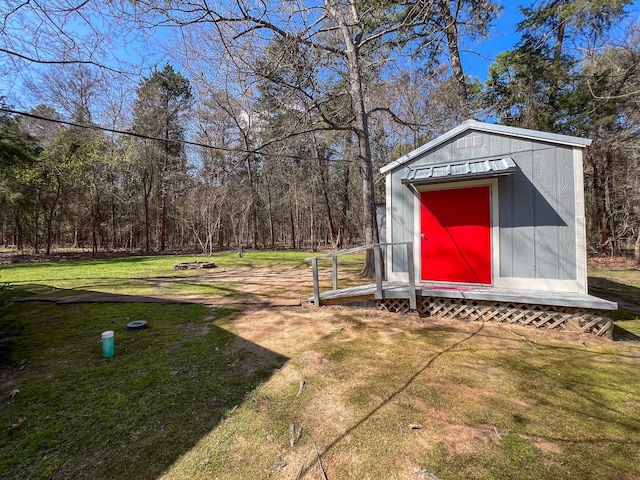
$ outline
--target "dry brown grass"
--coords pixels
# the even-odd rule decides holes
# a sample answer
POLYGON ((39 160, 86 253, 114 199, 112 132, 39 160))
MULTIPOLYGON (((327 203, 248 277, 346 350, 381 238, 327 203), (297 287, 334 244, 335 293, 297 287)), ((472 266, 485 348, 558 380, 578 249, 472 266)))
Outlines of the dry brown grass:
MULTIPOLYGON (((365 308, 304 306, 284 309, 263 308, 247 309, 230 327, 237 336, 291 359, 228 418, 166 472, 162 479, 189 478, 243 479, 247 478, 324 479, 316 453, 318 449, 327 478, 391 479, 436 478, 434 471, 466 472, 466 478, 486 478, 488 462, 505 449, 513 450, 503 461, 523 450, 530 458, 525 463, 532 471, 529 478, 579 478, 561 466, 570 441, 551 425, 540 427, 553 419, 544 418, 544 401, 537 395, 527 396, 518 384, 521 370, 511 371, 508 360, 522 358, 547 367, 549 357, 562 349, 574 349, 595 359, 612 348, 611 341, 551 333, 494 324, 467 323, 451 320, 425 321, 414 315, 397 315, 365 308), (291 446, 291 425, 302 429, 302 437, 291 446), (479 466, 446 467, 451 464, 478 459, 479 466), (301 380, 306 381, 303 393, 297 398, 301 380)), ((632 347, 634 365, 640 362, 638 348, 632 347)), ((516 463, 503 479, 519 471, 516 463)), ((553 387, 542 385, 541 392, 553 387)))

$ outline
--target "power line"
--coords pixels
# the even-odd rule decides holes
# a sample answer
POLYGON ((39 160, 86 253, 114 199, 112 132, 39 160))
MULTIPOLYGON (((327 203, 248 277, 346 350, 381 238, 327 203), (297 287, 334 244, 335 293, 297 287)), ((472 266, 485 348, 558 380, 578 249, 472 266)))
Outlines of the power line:
MULTIPOLYGON (((200 147, 208 149, 232 153, 251 154, 257 154, 265 156, 281 158, 287 158, 299 160, 309 160, 309 157, 303 157, 298 155, 282 154, 277 154, 259 151, 261 149, 249 150, 215 146, 197 142, 181 139, 169 139, 157 137, 135 132, 122 130, 95 125, 89 125, 58 119, 54 119, 31 113, 11 109, 4 107, 0 107, 0 111, 3 112, 69 126, 93 130, 102 131, 139 138, 164 142, 171 142, 180 144, 200 147)), ((349 161, 346 158, 341 161, 349 161)))

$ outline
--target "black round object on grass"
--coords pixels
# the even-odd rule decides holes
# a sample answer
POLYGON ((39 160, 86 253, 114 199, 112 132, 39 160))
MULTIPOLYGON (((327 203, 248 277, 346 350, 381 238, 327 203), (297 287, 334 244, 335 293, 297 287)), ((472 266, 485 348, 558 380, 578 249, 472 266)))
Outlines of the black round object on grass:
POLYGON ((134 321, 127 323, 127 329, 130 330, 139 330, 147 328, 147 322, 143 320, 136 320, 138 321, 134 321))

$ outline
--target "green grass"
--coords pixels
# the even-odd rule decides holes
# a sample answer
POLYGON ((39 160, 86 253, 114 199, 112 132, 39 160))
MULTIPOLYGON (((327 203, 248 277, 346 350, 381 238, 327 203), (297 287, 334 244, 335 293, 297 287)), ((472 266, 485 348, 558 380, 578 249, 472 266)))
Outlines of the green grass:
POLYGON ((241 259, 236 253, 226 253, 212 256, 194 255, 159 256, 146 256, 102 259, 73 260, 60 262, 4 265, 0 269, 0 281, 17 284, 24 283, 40 283, 47 284, 64 281, 72 283, 88 280, 100 281, 105 279, 122 278, 169 278, 198 275, 198 270, 173 270, 173 264, 192 261, 213 261, 220 268, 251 267, 280 266, 284 265, 298 267, 308 266, 304 259, 314 255, 309 252, 285 251, 250 252, 249 251, 241 259))
POLYGON ((30 294, 56 296, 77 294, 78 290, 110 293, 146 295, 151 294, 180 294, 221 295, 229 293, 229 285, 216 285, 208 281, 199 279, 204 270, 174 270, 173 266, 177 263, 193 261, 214 261, 219 269, 246 267, 280 267, 309 268, 309 263, 304 260, 314 254, 307 252, 281 251, 254 252, 249 250, 242 259, 235 253, 218 254, 211 257, 199 255, 133 257, 110 259, 98 259, 78 260, 50 263, 18 264, 7 265, 0 267, 0 282, 7 283, 17 286, 29 286, 30 294))
MULTIPOLYGON (((7 427, 25 417, 22 427, 6 432, 6 441, 0 442, 0 478, 156 478, 238 405, 285 360, 282 356, 245 342, 245 348, 230 347, 239 341, 226 326, 240 311, 228 309, 211 310, 198 305, 119 304, 77 304, 61 306, 46 302, 14 303, 0 318, 0 365, 23 366, 16 376, 17 384, 0 384, 0 416, 7 427), (115 330, 116 354, 112 360, 101 357, 100 332, 115 330), (138 332, 126 331, 126 322, 147 319, 151 328, 138 332), (11 403, 4 402, 10 390, 17 385, 21 392, 11 403)), ((246 252, 243 259, 232 253, 213 256, 164 256, 85 260, 3 266, 0 270, 0 281, 11 286, 0 293, 16 297, 73 295, 85 292, 105 292, 143 295, 168 294, 240 295, 236 286, 216 283, 198 278, 213 271, 173 269, 174 263, 212 259, 220 269, 247 267, 309 268, 304 259, 312 255, 308 252, 246 252)))
MULTIPOLYGON (((243 295, 240 286, 228 283, 217 283, 206 276, 224 269, 268 267, 306 269, 308 273, 305 279, 309 286, 308 291, 312 292, 312 281, 310 263, 306 259, 318 254, 313 252, 281 251, 247 251, 241 259, 236 253, 217 254, 211 257, 199 255, 131 257, 108 259, 73 260, 60 262, 4 265, 0 269, 0 282, 23 287, 25 294, 33 296, 64 296, 87 292, 97 292, 128 295, 181 295, 224 296, 243 295), (210 270, 174 270, 174 264, 191 261, 213 261, 218 268, 210 270)), ((364 282, 355 278, 361 269, 364 257, 359 254, 339 257, 340 287, 352 286, 364 282)), ((322 259, 319 267, 328 273, 331 268, 330 259, 322 259)), ((274 284, 272 290, 264 293, 283 294, 288 292, 274 284)), ((322 285, 323 290, 330 289, 331 281, 329 277, 322 285)))
POLYGON ((9 425, 25 417, 21 428, 1 434, 5 437, 0 444, 0 478, 155 478, 192 447, 251 392, 286 360, 283 356, 261 349, 259 367, 246 367, 259 352, 232 348, 235 338, 225 327, 239 312, 219 309, 213 312, 201 306, 139 304, 54 306, 48 303, 24 303, 15 305, 7 321, 19 329, 20 340, 10 360, 25 367, 19 374, 21 392, 0 416, 4 424, 9 425), (116 353, 112 359, 103 358, 101 354, 100 332, 114 329, 116 353), (126 331, 126 322, 135 319, 147 320, 151 328, 141 331, 126 331), (17 324, 14 319, 29 319, 17 324))

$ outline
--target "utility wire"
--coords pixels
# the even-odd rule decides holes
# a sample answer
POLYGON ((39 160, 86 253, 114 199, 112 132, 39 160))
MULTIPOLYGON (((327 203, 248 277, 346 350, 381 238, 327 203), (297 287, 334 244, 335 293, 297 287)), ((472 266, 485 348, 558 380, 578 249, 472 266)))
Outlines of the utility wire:
MULTIPOLYGON (((169 139, 157 137, 135 132, 116 129, 95 125, 81 124, 69 121, 58 119, 54 119, 31 113, 11 109, 4 107, 0 107, 0 112, 8 113, 36 119, 85 129, 96 130, 139 138, 165 142, 170 142, 199 147, 225 152, 247 154, 257 154, 266 156, 282 158, 284 157, 299 160, 309 160, 309 157, 304 157, 297 155, 271 153, 259 151, 261 149, 249 150, 215 146, 187 140, 179 139, 169 139)), ((353 160, 343 159, 339 161, 349 162, 353 160)))

